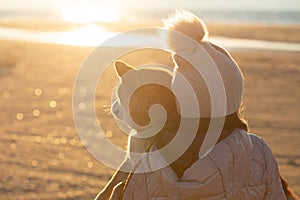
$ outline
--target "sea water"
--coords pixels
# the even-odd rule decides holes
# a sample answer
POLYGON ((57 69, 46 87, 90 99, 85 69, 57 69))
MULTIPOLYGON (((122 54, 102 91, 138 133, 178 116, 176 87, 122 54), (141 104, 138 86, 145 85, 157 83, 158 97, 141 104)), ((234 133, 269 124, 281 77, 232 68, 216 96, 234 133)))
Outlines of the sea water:
MULTIPOLYGON (((250 11, 240 10, 242 11, 234 10, 209 10, 193 9, 189 11, 191 11, 197 15, 202 19, 207 22, 228 23, 253 23, 257 24, 261 23, 266 24, 289 24, 300 25, 300 11, 250 11)), ((61 15, 58 11, 52 10, 38 10, 33 11, 27 10, 0 10, 0 19, 44 19, 61 20, 61 15)), ((154 20, 160 20, 167 17, 173 10, 163 9, 158 9, 148 10, 142 9, 144 10, 131 10, 127 12, 125 11, 122 16, 122 19, 126 21, 135 20, 133 21, 154 20)))
MULTIPOLYGON (((76 46, 98 46, 109 39, 120 33, 103 31, 99 26, 89 24, 70 31, 35 31, 13 28, 0 27, 0 39, 26 41, 47 43, 73 45, 76 46)), ((204 20, 209 22, 228 23, 258 23, 271 24, 289 24, 295 26, 300 26, 300 12, 279 12, 245 11, 241 12, 237 11, 201 11, 193 11, 204 20)), ((211 37, 210 40, 229 49, 261 49, 274 50, 295 51, 300 52, 300 43, 293 43, 277 42, 243 39, 220 37, 211 37)), ((12 19, 16 20, 21 19, 45 19, 60 20, 58 14, 54 12, 36 12, 22 11, 9 12, 0 10, 0 19, 12 19)), ((128 20, 131 20, 140 15, 139 20, 158 20, 168 15, 166 10, 156 10, 156 12, 149 12, 145 13, 134 12, 128 15, 128 20)), ((141 35, 133 35, 121 44, 119 43, 110 43, 110 46, 135 46, 135 41, 142 40, 149 41, 150 43, 155 40, 155 36, 139 34, 141 35)))

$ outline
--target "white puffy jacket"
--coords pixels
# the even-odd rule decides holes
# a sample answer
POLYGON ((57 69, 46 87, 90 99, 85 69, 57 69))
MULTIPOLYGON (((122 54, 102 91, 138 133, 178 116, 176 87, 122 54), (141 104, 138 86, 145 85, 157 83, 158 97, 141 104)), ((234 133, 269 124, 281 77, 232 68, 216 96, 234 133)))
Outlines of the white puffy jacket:
POLYGON ((195 199, 216 200, 226 199, 233 200, 282 200, 286 199, 280 180, 277 163, 268 145, 263 139, 253 134, 249 134, 243 130, 236 129, 231 135, 219 143, 204 157, 198 160, 189 168, 185 171, 183 176, 179 179, 170 166, 150 173, 134 174, 131 179, 125 191, 123 199, 128 200, 191 200, 195 199))

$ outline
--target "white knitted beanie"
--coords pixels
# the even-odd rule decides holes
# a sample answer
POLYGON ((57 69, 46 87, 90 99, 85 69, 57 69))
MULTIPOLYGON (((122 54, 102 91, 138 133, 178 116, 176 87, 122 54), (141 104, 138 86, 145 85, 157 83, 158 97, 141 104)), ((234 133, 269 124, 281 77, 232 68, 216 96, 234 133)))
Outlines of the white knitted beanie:
POLYGON ((223 117, 235 113, 239 108, 242 100, 243 90, 243 76, 237 64, 226 50, 221 47, 211 43, 207 39, 208 33, 205 24, 195 15, 187 11, 179 10, 174 13, 170 18, 165 21, 165 27, 170 30, 167 36, 167 42, 169 46, 173 51, 173 60, 176 66, 175 67, 174 75, 171 87, 178 99, 177 111, 182 117, 195 118, 210 118, 223 117), (185 37, 180 37, 171 33, 178 32, 185 37), (193 92, 189 91, 187 85, 191 85, 193 92), (197 98, 197 102, 193 101, 193 96, 197 98), (186 35, 191 42, 187 42, 186 35))

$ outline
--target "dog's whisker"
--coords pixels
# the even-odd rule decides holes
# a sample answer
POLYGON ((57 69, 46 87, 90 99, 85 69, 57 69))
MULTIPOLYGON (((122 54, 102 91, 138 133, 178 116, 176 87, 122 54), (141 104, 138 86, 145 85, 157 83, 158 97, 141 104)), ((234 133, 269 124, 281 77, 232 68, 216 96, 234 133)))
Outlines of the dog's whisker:
POLYGON ((104 104, 106 105, 102 105, 102 112, 105 114, 110 114, 111 112, 111 104, 104 104))

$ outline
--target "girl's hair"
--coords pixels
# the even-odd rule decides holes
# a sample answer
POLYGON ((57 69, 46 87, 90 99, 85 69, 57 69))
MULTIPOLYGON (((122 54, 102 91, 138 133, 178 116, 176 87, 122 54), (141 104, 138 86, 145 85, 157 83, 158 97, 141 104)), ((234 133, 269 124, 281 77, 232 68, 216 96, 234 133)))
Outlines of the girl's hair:
POLYGON ((232 131, 235 129, 242 129, 248 132, 249 130, 248 124, 246 119, 244 117, 242 111, 244 109, 240 108, 238 111, 232 114, 226 116, 224 120, 224 118, 200 118, 199 123, 198 133, 200 133, 205 134, 208 130, 210 123, 215 123, 213 122, 219 123, 220 121, 224 123, 223 126, 222 131, 232 131))
MULTIPOLYGON (((224 120, 224 118, 202 118, 196 120, 200 120, 199 121, 198 132, 200 134, 206 134, 210 125, 210 123, 219 123, 220 121, 224 123, 221 131, 228 131, 232 132, 235 129, 242 129, 248 132, 249 128, 247 120, 244 118, 243 113, 243 106, 241 106, 239 110, 233 114, 227 115, 224 120)), ((171 113, 168 113, 168 117, 166 123, 164 127, 158 135, 158 136, 167 132, 171 132, 176 133, 178 130, 180 124, 181 116, 175 111, 171 113)), ((189 119, 193 124, 193 120, 197 119, 189 119)), ((174 138, 170 138, 171 141, 174 138)))
POLYGON ((230 115, 226 116, 225 121, 223 128, 223 130, 229 131, 230 130, 238 129, 242 129, 248 132, 249 130, 249 128, 247 120, 244 118, 243 113, 243 107, 241 107, 238 111, 230 115))

